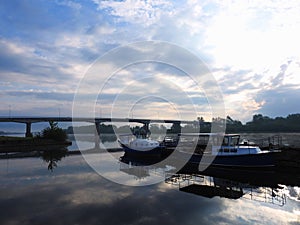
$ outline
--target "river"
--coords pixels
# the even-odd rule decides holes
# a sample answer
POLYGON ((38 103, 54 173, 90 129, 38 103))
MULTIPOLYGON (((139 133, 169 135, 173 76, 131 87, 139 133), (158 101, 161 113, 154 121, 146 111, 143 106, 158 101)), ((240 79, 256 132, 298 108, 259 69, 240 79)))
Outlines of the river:
MULTIPOLYGON (((0 159, 0 206, 2 210, 0 217, 0 224, 135 224, 279 224, 300 224, 300 182, 299 173, 289 172, 285 174, 269 171, 252 172, 242 171, 208 171, 204 173, 174 173, 174 168, 154 165, 142 166, 135 166, 134 162, 118 161, 123 156, 123 152, 92 154, 88 156, 97 165, 107 161, 111 155, 116 159, 112 164, 103 166, 96 172, 82 155, 71 155, 63 157, 52 157, 53 165, 49 168, 50 158, 34 158, 0 159)), ((93 141, 86 141, 87 149, 93 146, 93 141)), ((299 134, 295 134, 294 139, 298 138, 299 134)), ((117 142, 113 142, 109 145, 114 146, 117 142)))

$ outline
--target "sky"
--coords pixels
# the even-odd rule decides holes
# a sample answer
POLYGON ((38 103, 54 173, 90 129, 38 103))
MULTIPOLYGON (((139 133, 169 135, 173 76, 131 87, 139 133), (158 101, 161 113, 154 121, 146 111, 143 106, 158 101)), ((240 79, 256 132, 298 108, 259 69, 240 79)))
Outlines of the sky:
POLYGON ((218 99, 224 103, 217 106, 224 109, 224 114, 243 122, 250 121, 253 114, 260 113, 271 117, 284 116, 300 112, 298 101, 300 97, 300 31, 300 1, 258 1, 254 0, 242 1, 217 0, 205 1, 132 0, 116 1, 86 0, 82 1, 68 0, 38 0, 22 1, 12 0, 0 2, 0 116, 63 116, 82 115, 147 118, 160 119, 182 119, 193 120, 200 116, 210 121, 215 108, 213 100, 218 99), (163 47, 152 49, 153 61, 135 61, 144 56, 148 42, 164 43, 163 47), (185 51, 198 58, 208 69, 210 73, 204 73, 184 55, 185 51), (80 107, 73 107, 77 95, 81 98, 80 107), (180 65, 186 64, 189 68, 189 73, 181 70, 180 65), (159 62, 159 57, 166 58, 173 63, 159 62), (115 67, 127 61, 131 62, 127 66, 115 67), (117 57, 105 57, 115 53, 118 52, 117 57), (201 81, 213 80, 213 85, 201 81), (168 46, 174 46, 173 51, 168 51, 168 46), (213 97, 211 92, 222 93, 213 97), (195 78, 193 74, 202 74, 195 78))

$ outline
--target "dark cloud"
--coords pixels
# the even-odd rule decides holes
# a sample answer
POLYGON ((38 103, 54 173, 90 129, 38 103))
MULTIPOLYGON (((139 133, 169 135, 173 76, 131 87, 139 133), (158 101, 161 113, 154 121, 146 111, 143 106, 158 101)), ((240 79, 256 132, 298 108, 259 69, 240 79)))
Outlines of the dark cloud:
POLYGON ((24 54, 23 56, 12 53, 7 47, 5 43, 1 42, 0 43, 1 50, 0 55, 0 70, 3 72, 13 71, 14 72, 24 72, 28 70, 28 65, 26 65, 25 60, 26 60, 26 56, 24 54))
POLYGON ((300 111, 300 106, 298 103, 300 100, 300 91, 299 89, 294 87, 295 86, 283 86, 269 90, 261 90, 257 95, 256 100, 260 102, 263 101, 265 102, 263 106, 259 111, 261 113, 265 115, 273 117, 280 116, 285 116, 289 114, 295 113, 299 113, 300 111))
POLYGON ((29 96, 34 97, 38 99, 49 100, 55 100, 68 101, 72 101, 74 96, 74 94, 72 93, 68 93, 48 92, 44 92, 36 91, 38 92, 32 91, 9 91, 11 92, 6 92, 7 97, 8 96, 23 97, 29 96))
POLYGON ((32 79, 35 80, 41 84, 56 81, 63 81, 67 80, 72 81, 74 77, 70 74, 62 71, 62 69, 67 69, 71 67, 63 62, 55 63, 48 60, 41 56, 36 52, 32 52, 29 47, 19 46, 15 43, 13 48, 8 45, 12 44, 7 41, 0 41, 0 46, 1 50, 0 55, 0 71, 3 82, 4 81, 15 83, 15 82, 22 83, 22 79, 20 76, 19 80, 11 79, 10 75, 6 75, 12 72, 19 73, 26 76, 28 80, 32 79), (14 50, 14 48, 21 48, 18 50, 14 50))
POLYGON ((233 71, 229 68, 224 68, 224 70, 220 69, 216 70, 216 72, 220 71, 224 72, 224 76, 218 81, 218 84, 224 94, 236 94, 246 90, 251 90, 255 89, 255 82, 259 82, 261 75, 256 74, 253 78, 253 75, 249 80, 249 75, 253 71, 247 70, 243 70, 233 71))
POLYGON ((291 61, 289 61, 285 64, 282 64, 280 67, 280 71, 276 76, 275 78, 271 80, 271 83, 273 87, 276 87, 282 85, 283 81, 285 77, 285 74, 291 61))

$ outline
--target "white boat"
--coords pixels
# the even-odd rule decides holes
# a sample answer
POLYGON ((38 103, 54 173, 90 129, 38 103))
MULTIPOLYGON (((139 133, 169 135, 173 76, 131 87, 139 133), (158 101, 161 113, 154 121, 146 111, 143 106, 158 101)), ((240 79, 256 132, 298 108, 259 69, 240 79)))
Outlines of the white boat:
POLYGON ((143 137, 136 137, 136 138, 132 135, 124 135, 124 136, 118 139, 118 141, 121 146, 124 150, 126 154, 134 155, 139 156, 160 156, 162 153, 162 151, 165 147, 160 144, 160 142, 143 137))
MULTIPOLYGON (((281 151, 275 150, 262 150, 256 145, 245 143, 239 143, 240 138, 240 134, 227 134, 223 135, 219 134, 181 134, 181 136, 187 136, 191 137, 197 135, 196 139, 203 144, 201 146, 207 150, 201 154, 196 153, 192 154, 190 158, 189 163, 196 164, 198 165, 203 157, 209 157, 213 160, 210 160, 210 166, 233 167, 252 168, 271 167, 275 166, 275 155, 281 151), (202 137, 206 137, 208 141, 210 137, 211 138, 210 142, 203 143, 201 139, 202 137), (221 143, 221 145, 214 144, 216 143, 221 143), (224 140, 220 140, 221 137, 224 140)), ((199 147, 199 145, 196 146, 199 147)))

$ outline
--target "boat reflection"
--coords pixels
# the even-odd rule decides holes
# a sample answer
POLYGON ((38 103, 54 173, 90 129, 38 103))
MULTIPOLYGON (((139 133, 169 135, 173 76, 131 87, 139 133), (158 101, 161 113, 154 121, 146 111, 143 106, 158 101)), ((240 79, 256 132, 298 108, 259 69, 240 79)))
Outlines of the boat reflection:
POLYGON ((150 177, 151 175, 156 174, 164 177, 166 172, 172 173, 172 170, 174 174, 175 172, 175 168, 170 166, 164 166, 159 168, 158 166, 153 166, 158 162, 156 158, 151 158, 148 160, 143 159, 145 158, 136 158, 129 156, 125 153, 124 156, 120 157, 120 171, 121 171, 129 175, 132 175, 134 179, 139 180, 145 179, 150 177))
POLYGON ((286 203, 286 197, 285 193, 287 186, 300 186, 299 174, 284 173, 273 170, 269 170, 265 171, 261 170, 241 170, 225 168, 209 168, 204 171, 199 171, 185 168, 178 171, 176 168, 171 169, 167 166, 163 168, 156 168, 155 164, 124 156, 120 158, 120 170, 134 176, 137 179, 147 179, 150 175, 149 171, 158 171, 165 179, 165 183, 177 187, 180 191, 208 198, 219 197, 231 199, 238 199, 242 198, 279 205, 282 206, 286 203))
POLYGON ((131 175, 136 179, 138 180, 143 179, 150 176, 149 171, 150 170, 145 167, 147 166, 142 166, 142 167, 134 165, 130 164, 132 163, 125 164, 127 163, 123 163, 121 164, 120 165, 120 171, 121 171, 127 174, 131 175))
POLYGON ((201 174, 174 174, 164 180, 167 184, 177 185, 180 191, 197 195, 204 197, 211 198, 218 196, 230 199, 235 199, 244 198, 261 202, 271 203, 276 205, 283 206, 286 202, 286 198, 283 186, 277 188, 269 187, 265 187, 255 186, 231 180, 214 177, 199 175, 201 174))

